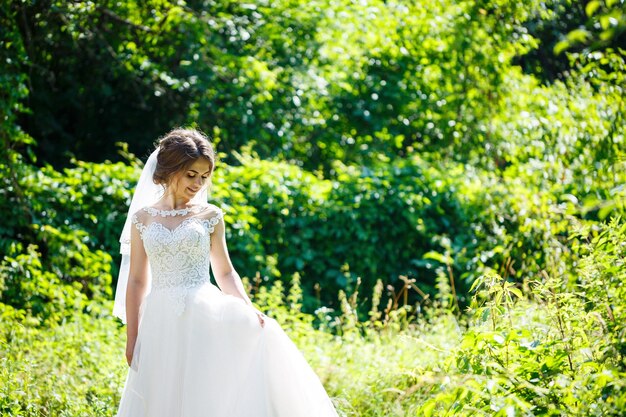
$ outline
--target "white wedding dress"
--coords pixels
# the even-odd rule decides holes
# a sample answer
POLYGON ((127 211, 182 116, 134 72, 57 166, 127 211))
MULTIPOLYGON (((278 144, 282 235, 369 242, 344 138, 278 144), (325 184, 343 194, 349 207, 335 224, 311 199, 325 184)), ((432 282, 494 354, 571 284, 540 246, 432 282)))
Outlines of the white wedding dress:
POLYGON ((335 409, 318 378, 297 348, 273 318, 267 318, 262 328, 254 310, 241 299, 224 293, 209 280, 211 234, 223 215, 220 209, 209 205, 212 214, 201 218, 195 214, 174 217, 147 207, 131 217, 133 224, 139 231, 149 260, 152 278, 151 291, 144 300, 135 351, 122 396, 117 417, 337 417, 335 409))

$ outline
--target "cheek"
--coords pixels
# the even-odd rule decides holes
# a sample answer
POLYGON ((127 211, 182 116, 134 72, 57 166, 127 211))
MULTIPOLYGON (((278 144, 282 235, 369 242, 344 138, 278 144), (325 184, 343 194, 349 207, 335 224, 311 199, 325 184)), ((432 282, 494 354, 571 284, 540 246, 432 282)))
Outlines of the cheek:
POLYGON ((193 178, 185 177, 183 181, 181 181, 181 185, 182 187, 195 189, 199 187, 197 186, 202 186, 203 184, 204 183, 200 184, 197 178, 193 178))

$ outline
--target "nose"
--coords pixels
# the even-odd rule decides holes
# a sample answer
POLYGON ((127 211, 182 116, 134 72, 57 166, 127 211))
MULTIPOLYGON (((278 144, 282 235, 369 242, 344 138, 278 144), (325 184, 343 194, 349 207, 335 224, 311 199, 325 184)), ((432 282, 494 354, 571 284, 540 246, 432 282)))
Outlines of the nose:
POLYGON ((194 182, 198 186, 196 187, 201 187, 203 184, 203 179, 201 177, 197 177, 194 182))

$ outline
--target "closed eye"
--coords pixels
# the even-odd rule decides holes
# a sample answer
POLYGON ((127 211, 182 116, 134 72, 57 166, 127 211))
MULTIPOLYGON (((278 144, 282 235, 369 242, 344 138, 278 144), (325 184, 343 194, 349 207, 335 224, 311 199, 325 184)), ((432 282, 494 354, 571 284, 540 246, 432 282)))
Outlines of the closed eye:
MULTIPOLYGON (((191 174, 187 174, 188 178, 195 178, 196 176, 197 175, 191 174)), ((202 180, 206 180, 210 177, 206 176, 201 176, 202 180)))

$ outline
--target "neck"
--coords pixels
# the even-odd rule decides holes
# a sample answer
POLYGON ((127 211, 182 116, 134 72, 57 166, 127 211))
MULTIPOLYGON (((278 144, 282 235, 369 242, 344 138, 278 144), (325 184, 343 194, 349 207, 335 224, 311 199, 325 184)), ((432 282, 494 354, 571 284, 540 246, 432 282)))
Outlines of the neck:
POLYGON ((173 194, 166 192, 160 200, 158 205, 167 210, 175 210, 182 209, 187 207, 190 201, 188 198, 177 196, 173 194))

